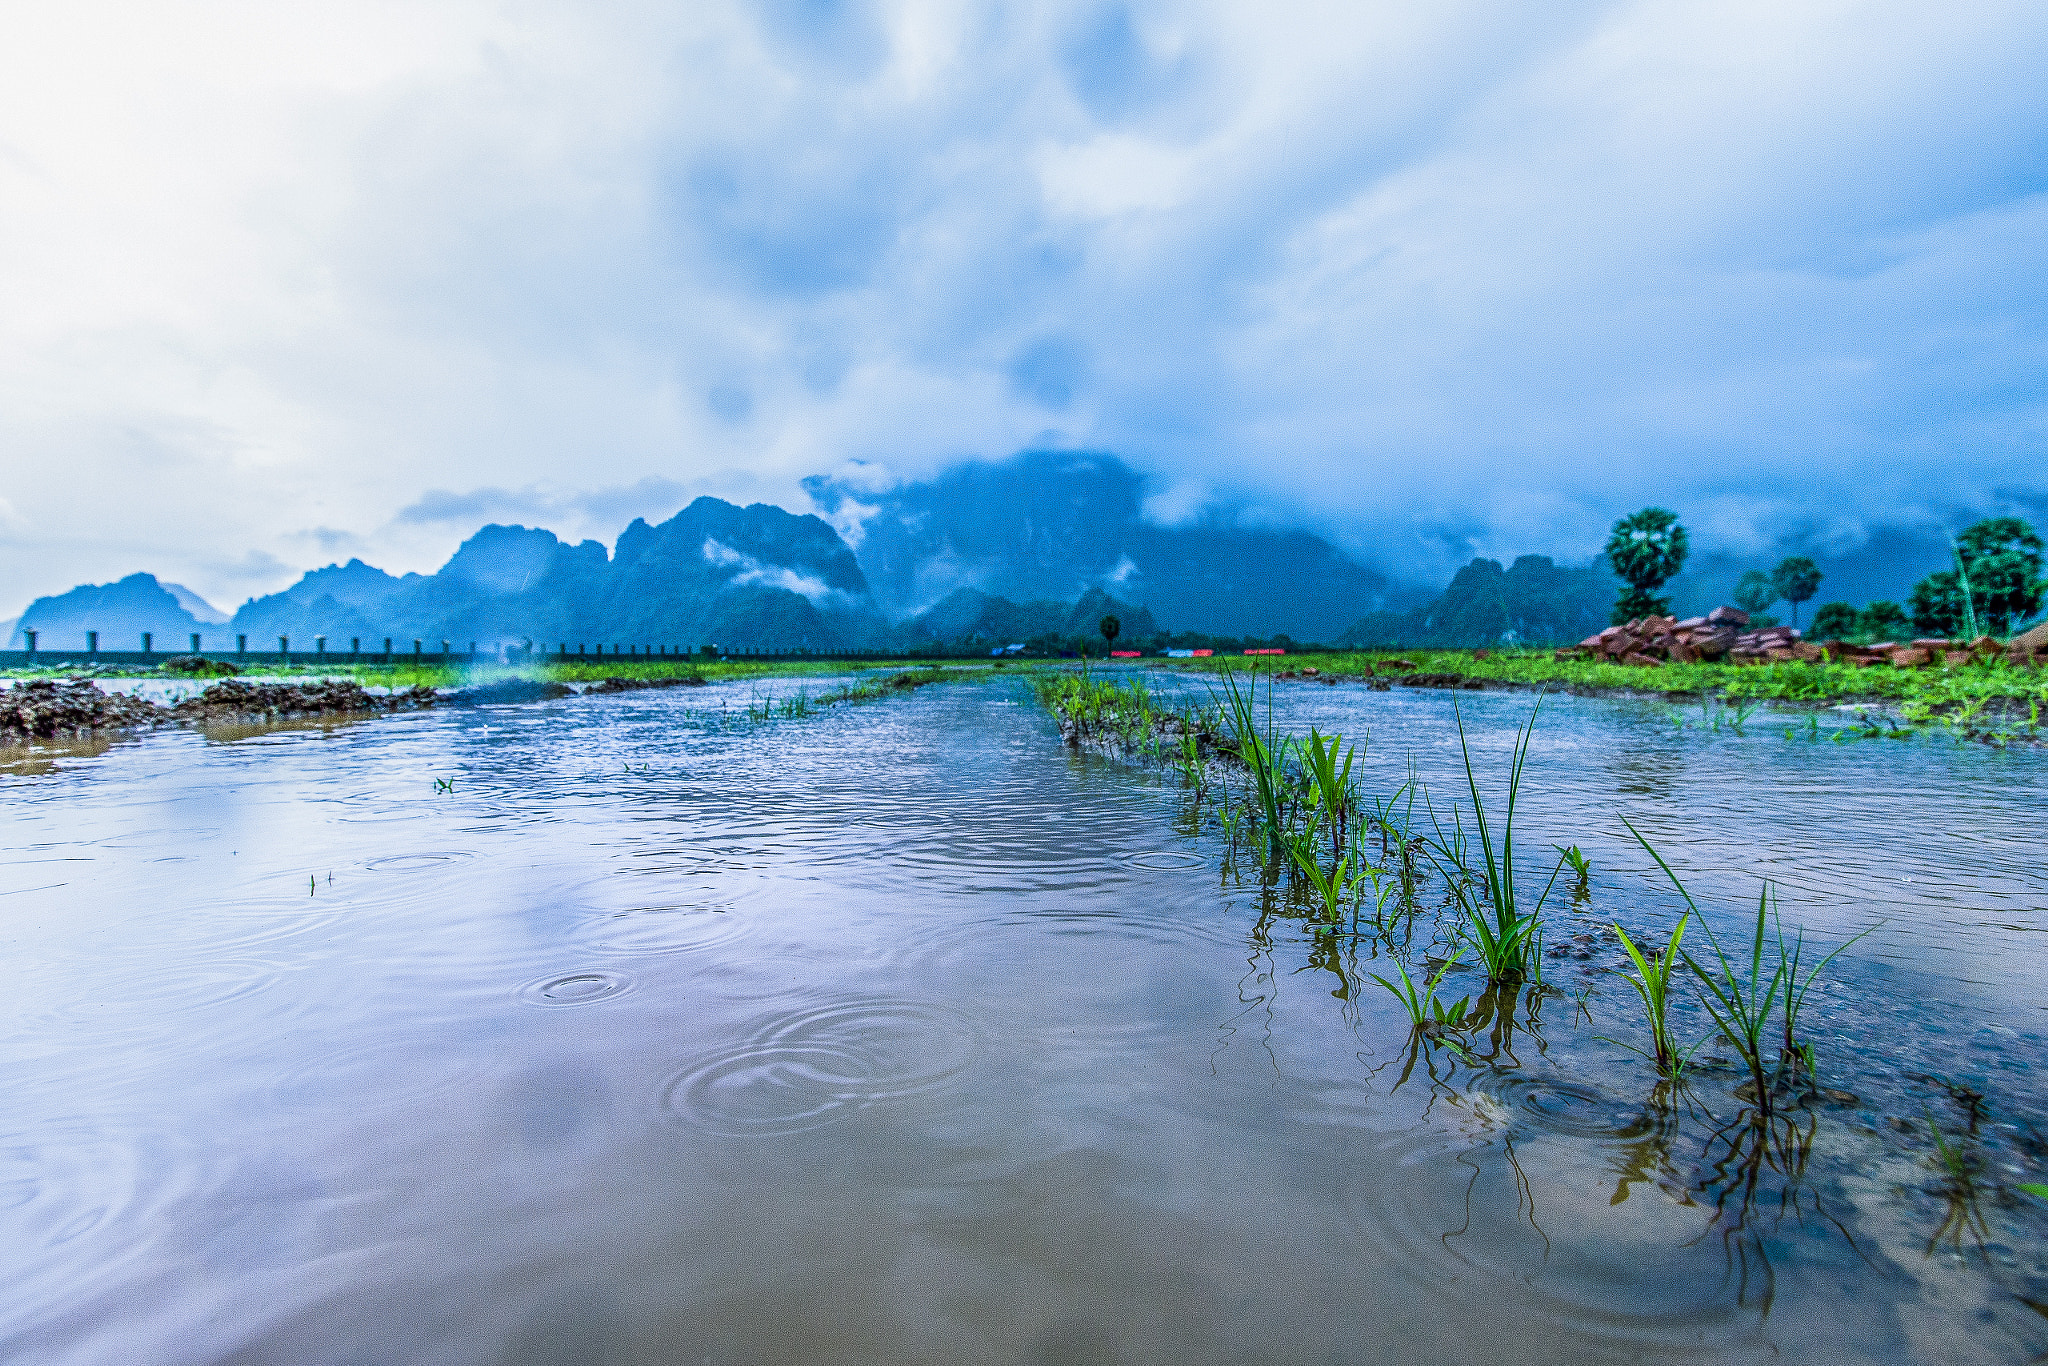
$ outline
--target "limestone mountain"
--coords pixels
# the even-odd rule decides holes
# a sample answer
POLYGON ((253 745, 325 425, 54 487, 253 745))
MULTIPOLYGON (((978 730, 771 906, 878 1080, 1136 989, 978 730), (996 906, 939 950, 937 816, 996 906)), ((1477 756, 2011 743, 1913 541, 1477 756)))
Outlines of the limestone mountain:
POLYGON ((196 595, 178 585, 161 584, 151 573, 136 573, 109 584, 77 586, 66 593, 38 598, 26 609, 12 633, 12 649, 25 645, 24 630, 37 630, 39 649, 68 650, 86 649, 88 631, 98 631, 100 648, 111 651, 139 650, 143 631, 153 634, 153 649, 180 651, 189 648, 189 634, 212 632, 217 643, 221 614, 196 595), (187 606, 188 601, 206 612, 203 619, 187 606))
POLYGON ((1344 632, 1338 643, 1356 646, 1427 646, 1456 647, 1573 642, 1604 627, 1619 585, 1603 561, 1581 568, 1556 565, 1549 556, 1523 555, 1505 570, 1497 560, 1478 557, 1460 569, 1439 598, 1405 612, 1379 611, 1363 617, 1344 632))
POLYGON ((355 637, 374 650, 389 636, 402 651, 417 637, 432 651, 445 639, 464 649, 471 640, 486 648, 526 640, 544 644, 848 648, 880 643, 890 634, 850 550, 826 522, 760 503, 743 508, 707 496, 656 527, 637 519, 621 534, 611 554, 595 540, 570 545, 543 528, 491 525, 478 530, 435 574, 394 577, 358 560, 313 571, 285 591, 245 603, 230 628, 268 643, 280 634, 303 642, 324 635, 336 651, 355 637))
POLYGON ((1045 637, 1095 639, 1103 615, 1116 615, 1120 624, 1119 644, 1134 644, 1161 634, 1153 616, 1145 607, 1123 602, 1098 589, 1091 589, 1073 604, 1045 598, 1019 603, 971 589, 959 589, 906 624, 916 635, 950 647, 990 646, 1022 643, 1045 637))
POLYGON ((1266 635, 1283 631, 1301 639, 1331 639, 1362 613, 1390 603, 1390 582, 1309 532, 1244 525, 1217 511, 1186 525, 1162 526, 1144 516, 1144 478, 1110 455, 1032 451, 1002 462, 967 462, 934 478, 875 494, 843 480, 812 478, 804 486, 821 508, 859 529, 856 555, 881 609, 897 620, 936 606, 957 590, 970 589, 1016 602, 1069 601, 1092 587, 1145 604, 1166 628, 1266 635))

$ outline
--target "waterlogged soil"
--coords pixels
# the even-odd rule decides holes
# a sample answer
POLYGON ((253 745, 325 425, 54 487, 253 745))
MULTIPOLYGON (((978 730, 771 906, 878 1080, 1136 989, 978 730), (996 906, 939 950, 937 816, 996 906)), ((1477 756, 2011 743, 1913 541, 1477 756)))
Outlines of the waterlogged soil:
MULTIPOLYGON (((2048 995, 2038 753, 1930 743, 1843 745, 1677 731, 1660 707, 1565 697, 1546 701, 1517 825, 1524 849, 1576 842, 1594 863, 1584 898, 1557 891, 1549 992, 1470 1040, 1480 1063, 1414 1043, 1396 1003, 1365 974, 1425 962, 1442 881, 1397 942, 1315 932, 1285 898, 1226 868, 1211 811, 1166 770, 1069 752, 1021 690, 993 681, 748 723, 759 686, 667 690, 57 747, 0 777, 8 812, 0 916, 10 953, 0 1126, 0 1359, 46 1362, 283 1360, 449 1362, 2024 1361, 2048 1345, 2048 1211, 2013 1185, 2048 1178, 2048 1100, 2036 1075, 2048 995), (1877 923, 1834 964, 1807 1010, 1827 1092, 1758 1130, 1711 1042, 1689 1089, 1657 1088, 1607 923, 1668 928, 1677 902, 1619 821, 1625 814, 1660 845, 1731 943, 1766 876, 1812 941, 1829 947, 1877 923)), ((1483 775, 1498 774, 1527 695, 1282 688, 1276 722, 1373 736, 1361 765, 1368 791, 1389 793, 1415 769, 1445 821, 1461 779, 1451 707, 1461 707, 1483 775)))

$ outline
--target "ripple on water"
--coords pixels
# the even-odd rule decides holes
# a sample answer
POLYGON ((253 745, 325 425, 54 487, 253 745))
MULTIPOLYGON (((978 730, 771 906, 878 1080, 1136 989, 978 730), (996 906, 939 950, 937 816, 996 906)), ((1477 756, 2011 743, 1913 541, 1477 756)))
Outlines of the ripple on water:
POLYGON ((1200 855, 1183 851, 1148 851, 1126 855, 1123 861, 1129 866, 1144 869, 1162 871, 1187 869, 1203 867, 1208 861, 1200 855))
POLYGON ((1520 1087, 1489 1084, 1437 1109, 1423 1128, 1384 1135, 1369 1156, 1347 1168, 1339 1196, 1359 1245, 1424 1297, 1450 1294, 1447 1286, 1489 1285, 1488 1313, 1527 1329, 1531 1340, 1568 1344, 1579 1361, 1718 1361, 1750 1354, 1759 1320, 1753 1307, 1745 1311, 1716 1239, 1700 1240, 1703 1216, 1650 1192, 1615 1201, 1617 1150, 1609 1144, 1517 1142, 1517 1131, 1619 1137, 1622 1116, 1607 1098, 1569 1086, 1520 1087))
POLYGON ((438 867, 453 862, 475 858, 473 851, 453 851, 423 852, 383 857, 367 861, 363 866, 368 870, 384 872, 396 872, 438 867))
POLYGON ((593 951, 633 955, 677 953, 707 950, 739 937, 745 930, 745 921, 727 906, 700 904, 644 907, 603 912, 582 921, 582 944, 593 951))
POLYGON ((972 1027, 962 1015, 930 1003, 888 998, 842 1000, 774 1017, 744 1041, 675 1075, 662 1087, 661 1102, 665 1113, 700 1130, 735 1137, 792 1134, 838 1121, 872 1106, 905 1099, 940 1087, 970 1064, 977 1047, 972 1027))
POLYGON ((632 989, 632 980, 617 972, 591 971, 548 978, 528 984, 519 991, 520 999, 536 1005, 576 1005, 589 1004, 623 995, 632 989))
POLYGON ((1534 1077, 1518 1072, 1489 1072, 1475 1079, 1471 1091, 1491 1098, 1499 1107, 1499 1114, 1512 1129, 1530 1128, 1576 1138, 1626 1140, 1639 1136, 1644 1125, 1643 1104, 1625 1101, 1588 1084, 1556 1077, 1534 1077))

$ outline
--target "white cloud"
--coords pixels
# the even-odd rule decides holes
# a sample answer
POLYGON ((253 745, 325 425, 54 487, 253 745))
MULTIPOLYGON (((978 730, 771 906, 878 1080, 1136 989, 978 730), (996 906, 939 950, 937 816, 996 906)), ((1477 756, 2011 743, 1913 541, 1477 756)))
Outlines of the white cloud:
POLYGON ((415 514, 440 489, 485 492, 566 534, 611 538, 645 486, 804 506, 798 479, 863 459, 906 477, 1040 440, 1114 450, 1160 474, 1162 516, 1188 517, 1193 489, 1308 518, 1396 559, 1458 546, 1583 554, 1624 506, 1667 501, 1702 525, 1945 515, 2000 488, 2040 489, 2048 262, 2047 10, 2002 0, 1946 5, 1580 0, 1559 4, 992 5, 904 0, 790 15, 739 3, 371 3, 314 10, 215 0, 177 7, 91 0, 14 17, 0 72, 0 437, 14 517, 0 516, 0 579, 27 598, 144 567, 225 600, 254 582, 211 566, 246 550, 287 578, 332 545, 398 570, 434 568, 472 527, 415 514), (1044 383, 1019 384, 1020 366, 1047 354, 1071 359, 1044 383))
POLYGON ((701 551, 705 563, 736 570, 728 582, 739 585, 755 585, 786 590, 803 596, 816 605, 830 604, 845 609, 861 605, 843 591, 830 587, 818 578, 804 574, 790 567, 764 564, 754 557, 707 536, 701 551))

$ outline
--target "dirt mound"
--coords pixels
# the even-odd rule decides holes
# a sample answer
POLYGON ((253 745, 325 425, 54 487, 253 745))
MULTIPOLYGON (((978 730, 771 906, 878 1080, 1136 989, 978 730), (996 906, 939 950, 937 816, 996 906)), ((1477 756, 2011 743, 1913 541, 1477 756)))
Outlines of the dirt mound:
POLYGON ((585 694, 606 694, 651 689, 662 689, 683 686, 703 686, 704 680, 700 677, 694 676, 648 679, 621 677, 614 676, 585 689, 585 694))
POLYGON ((219 660, 209 660, 197 655, 175 656, 162 664, 163 671, 172 675, 192 677, 235 677, 242 671, 233 664, 219 660))
POLYGON ((52 738, 101 729, 151 727, 168 719, 166 710, 138 697, 104 692, 88 680, 74 679, 62 681, 40 680, 19 684, 0 693, 0 739, 52 738))
POLYGON ((213 685, 198 696, 181 701, 169 710, 179 719, 205 721, 319 715, 359 714, 405 710, 433 706, 437 698, 433 688, 422 686, 387 696, 372 695, 354 681, 324 681, 293 684, 256 684, 232 681, 213 685))

